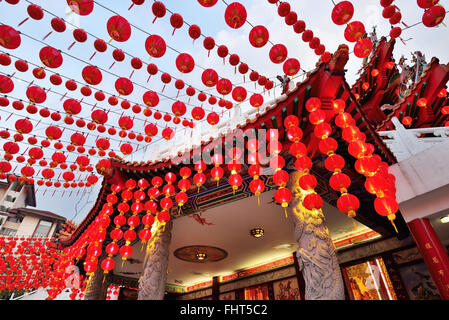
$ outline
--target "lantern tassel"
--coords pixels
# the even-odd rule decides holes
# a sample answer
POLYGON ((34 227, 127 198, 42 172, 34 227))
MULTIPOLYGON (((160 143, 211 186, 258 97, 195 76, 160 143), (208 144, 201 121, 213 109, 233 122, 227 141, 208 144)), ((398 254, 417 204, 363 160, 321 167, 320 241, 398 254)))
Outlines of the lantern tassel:
POLYGON ((397 228, 393 220, 390 220, 390 221, 394 228, 396 232, 397 234, 398 232, 397 228))
POLYGON ((122 261, 121 267, 123 270, 123 267, 125 262, 124 258, 122 261))
POLYGON ((72 50, 70 49, 75 45, 76 41, 74 41, 68 48, 68 50, 72 50))
POLYGON ((113 38, 111 38, 108 42, 109 45, 113 40, 113 38))
POLYGON ((285 217, 287 220, 288 216, 287 211, 285 206, 284 208, 285 217))
POLYGON ((259 208, 260 206, 260 195, 257 195, 258 205, 259 208))
POLYGON ((106 275, 104 275, 102 282, 103 284, 105 281, 106 275))
POLYGON ((147 84, 148 83, 151 77, 151 75, 150 75, 147 80, 147 84))
POLYGON ((165 83, 162 89, 162 91, 163 93, 166 86, 165 83))
POLYGON ((93 59, 97 52, 95 51, 91 57, 90 57, 89 61, 93 59))
POLYGON ((176 28, 174 28, 172 33, 172 37, 173 36, 176 30, 176 28))
POLYGON ((115 61, 114 61, 109 68, 110 69, 115 65, 115 61))
POLYGON ((41 40, 44 41, 51 35, 53 31, 51 31, 45 36, 43 36, 45 37, 41 40))
POLYGON ((26 22, 28 19, 29 21, 29 17, 26 18, 21 22, 17 25, 20 26, 26 22))
POLYGON ((157 18, 156 16, 152 22, 154 24, 157 18))
POLYGON ((130 75, 129 78, 130 79, 131 79, 133 75, 135 70, 133 70, 130 75))

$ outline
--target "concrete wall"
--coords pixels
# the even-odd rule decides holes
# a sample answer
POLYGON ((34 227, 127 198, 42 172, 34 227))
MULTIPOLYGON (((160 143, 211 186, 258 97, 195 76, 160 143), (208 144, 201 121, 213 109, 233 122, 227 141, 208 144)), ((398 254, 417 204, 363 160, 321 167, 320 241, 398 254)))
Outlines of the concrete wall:
POLYGON ((17 235, 30 236, 32 236, 40 220, 38 217, 32 216, 28 215, 30 216, 25 216, 17 232, 17 235))
POLYGON ((449 145, 449 141, 440 143, 401 162, 390 167, 390 171, 396 178, 397 199, 400 206, 401 212, 406 222, 412 221, 417 218, 426 217, 440 213, 441 211, 449 209, 449 145))

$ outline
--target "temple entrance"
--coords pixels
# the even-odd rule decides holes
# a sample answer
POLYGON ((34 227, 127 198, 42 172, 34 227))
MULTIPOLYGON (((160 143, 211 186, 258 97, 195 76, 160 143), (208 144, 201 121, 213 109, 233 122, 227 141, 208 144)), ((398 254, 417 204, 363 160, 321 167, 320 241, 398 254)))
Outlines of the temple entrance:
MULTIPOLYGON (((177 299, 196 300, 200 299, 233 300, 304 300, 305 286, 302 272, 299 268, 295 258, 295 252, 298 248, 294 233, 294 223, 291 210, 285 215, 285 210, 274 201, 274 190, 261 194, 259 200, 255 197, 248 197, 221 205, 219 199, 203 199, 210 202, 211 208, 185 216, 181 216, 173 220, 171 240, 168 249, 168 263, 165 299, 177 299)), ((350 239, 374 239, 380 236, 367 227, 339 212, 337 208, 325 203, 323 209, 326 223, 335 246, 340 249, 353 244, 350 239)), ((116 267, 113 272, 113 276, 121 279, 126 278, 137 283, 142 274, 146 256, 146 248, 139 242, 133 245, 134 255, 122 265, 121 257, 116 258, 116 267)), ((125 299, 125 295, 118 298, 125 299)))

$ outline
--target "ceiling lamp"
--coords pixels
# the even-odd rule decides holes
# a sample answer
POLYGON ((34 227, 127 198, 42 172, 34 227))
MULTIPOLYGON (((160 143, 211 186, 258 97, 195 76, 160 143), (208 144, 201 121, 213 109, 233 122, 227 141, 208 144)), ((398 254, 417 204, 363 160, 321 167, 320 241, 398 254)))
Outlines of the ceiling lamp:
POLYGON ((263 229, 259 227, 257 228, 253 228, 255 229, 250 230, 250 233, 253 237, 258 238, 262 237, 264 234, 264 229, 263 229))
POLYGON ((205 260, 207 256, 206 253, 205 253, 200 252, 196 254, 197 261, 198 260, 202 261, 205 260))
POLYGON ((449 215, 445 216, 440 218, 441 223, 449 223, 449 215))

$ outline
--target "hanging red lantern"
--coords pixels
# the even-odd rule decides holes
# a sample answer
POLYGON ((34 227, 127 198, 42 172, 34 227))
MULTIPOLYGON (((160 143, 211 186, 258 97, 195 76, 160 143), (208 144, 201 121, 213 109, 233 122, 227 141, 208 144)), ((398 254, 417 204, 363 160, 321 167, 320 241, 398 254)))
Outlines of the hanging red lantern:
POLYGON ((241 86, 238 86, 234 88, 232 92, 232 96, 235 101, 239 103, 243 102, 246 98, 247 96, 247 92, 245 88, 241 86))
POLYGON ((231 28, 236 29, 241 28, 246 21, 247 15, 247 13, 245 8, 241 3, 237 2, 232 2, 234 3, 229 4, 226 9, 225 12, 225 21, 231 28))
POLYGON ((360 203, 357 197, 353 195, 349 194, 343 194, 337 201, 337 206, 339 210, 346 214, 351 218, 355 217, 356 213, 360 206, 360 203))
POLYGON ((162 136, 165 140, 169 141, 170 140, 174 137, 174 130, 171 128, 168 127, 163 130, 162 131, 162 136))
POLYGON ((303 202, 304 207, 309 210, 318 210, 322 208, 323 202, 321 196, 315 193, 311 193, 313 194, 309 194, 304 197, 303 202))
POLYGON ((82 146, 84 145, 86 141, 86 137, 81 133, 77 133, 79 132, 72 134, 71 139, 72 144, 76 146, 82 146))
POLYGON ((126 116, 121 116, 119 119, 118 123, 120 128, 123 130, 129 130, 133 128, 133 120, 130 118, 126 116))
POLYGON ((214 6, 217 2, 219 0, 198 0, 199 4, 205 7, 210 7, 214 6))
POLYGON ((107 30, 112 39, 119 42, 124 42, 128 40, 130 38, 131 34, 131 27, 129 23, 126 19, 121 16, 117 15, 110 17, 107 23, 107 30))
POLYGON ((202 76, 202 81, 204 85, 208 87, 212 87, 216 85, 218 80, 218 75, 216 71, 212 69, 207 69, 203 71, 202 76))
POLYGON ((9 49, 13 50, 19 47, 21 43, 21 39, 20 35, 15 29, 10 26, 3 24, 4 25, 0 25, 0 45, 7 49, 9 49))
POLYGON ((12 92, 14 88, 14 84, 10 77, 8 77, 4 75, 0 75, 0 93, 6 94, 12 92))
POLYGON ((72 11, 82 16, 84 16, 88 15, 93 11, 94 7, 94 1, 92 0, 67 0, 67 3, 69 7, 70 7, 72 11))
POLYGON ((208 56, 210 55, 210 51, 215 47, 215 40, 211 37, 206 37, 203 42, 203 45, 206 50, 208 50, 208 56))
POLYGON ((425 26, 431 28, 436 26, 442 23, 445 17, 446 13, 444 7, 441 5, 434 5, 425 11, 422 18, 422 21, 425 26))
POLYGON ((82 76, 83 78, 88 84, 93 85, 98 85, 102 80, 102 74, 100 70, 97 67, 93 66, 87 66, 83 68, 82 72, 82 76))
POLYGON ((184 115, 186 112, 186 106, 183 102, 177 101, 175 102, 174 102, 172 106, 172 110, 173 114, 174 114, 179 117, 184 115))
POLYGON ((192 110, 191 114, 193 118, 193 119, 198 120, 198 121, 203 119, 205 115, 205 112, 203 108, 199 107, 194 107, 192 110))
POLYGON ((354 8, 351 2, 347 1, 342 1, 340 2, 334 6, 331 17, 333 22, 337 25, 343 25, 347 23, 352 19, 354 12, 354 8))
POLYGON ((153 23, 155 22, 157 18, 161 18, 165 16, 166 12, 166 8, 164 4, 160 1, 155 1, 152 6, 152 11, 155 16, 154 20, 151 22, 153 23))
POLYGON ((133 91, 134 87, 133 88, 133 83, 127 78, 121 77, 116 80, 115 85, 116 90, 119 94, 120 95, 126 96, 130 95, 133 91))
POLYGON ((143 96, 143 103, 149 107, 154 107, 158 105, 159 103, 159 97, 157 93, 153 91, 146 91, 143 96))
POLYGON ((290 191, 286 188, 279 188, 275 193, 275 199, 277 203, 282 204, 280 205, 284 208, 288 207, 288 205, 292 198, 292 195, 290 191))
POLYGON ((63 107, 67 114, 72 115, 76 115, 80 113, 82 109, 82 107, 80 103, 77 100, 73 99, 68 99, 64 101, 63 106, 63 107))
POLYGON ((362 22, 358 21, 354 21, 350 23, 349 23, 346 28, 344 34, 346 40, 350 42, 355 42, 360 40, 365 34, 366 33, 364 24, 362 22))
POLYGON ((172 33, 173 36, 175 32, 175 31, 183 26, 184 22, 183 18, 180 14, 176 13, 174 13, 170 18, 170 23, 174 29, 172 33))
POLYGON ((255 93, 257 94, 253 94, 250 98, 250 103, 252 107, 258 108, 263 105, 264 100, 263 95, 255 93))
POLYGON ((231 81, 225 78, 221 78, 223 79, 218 80, 216 87, 217 90, 219 94, 223 95, 223 96, 228 94, 230 93, 232 89, 232 85, 231 81))
POLYGON ((120 146, 120 151, 126 156, 132 153, 133 152, 133 148, 130 143, 125 143, 120 146))
POLYGON ((279 16, 284 17, 285 17, 289 14, 291 10, 291 6, 290 5, 288 2, 283 2, 279 4, 278 8, 278 12, 279 16))
MULTIPOLYGON (((107 44, 104 40, 100 39, 96 39, 94 42, 94 48, 99 52, 105 52, 107 49, 107 44)), ((96 54, 96 52, 94 52, 94 54, 90 57, 89 61, 90 59, 91 61, 96 54)))
POLYGON ((289 58, 291 59, 286 60, 283 66, 283 70, 285 74, 289 76, 293 76, 299 72, 300 68, 300 64, 298 60, 294 58, 289 58))
POLYGON ((75 40, 68 48, 69 51, 75 44, 77 42, 83 43, 84 42, 87 40, 87 35, 86 31, 80 28, 78 28, 73 31, 73 36, 75 40))
POLYGON ((214 125, 218 124, 219 121, 219 117, 217 113, 213 112, 212 112, 208 114, 207 118, 207 122, 211 125, 213 126, 214 125))
POLYGON ((370 39, 366 38, 365 38, 358 41, 357 42, 354 48, 354 53, 357 57, 362 58, 369 56, 373 49, 373 45, 370 39))
POLYGON ((217 49, 217 55, 222 58, 223 58, 223 62, 225 62, 225 57, 228 55, 229 51, 227 47, 227 46, 224 45, 220 45, 217 49))
POLYGON ((194 69, 195 65, 194 58, 193 60, 192 56, 186 53, 180 53, 176 59, 176 66, 178 70, 182 73, 189 73, 194 69))
POLYGON ((162 57, 165 54, 166 50, 166 44, 163 38, 157 35, 152 35, 147 38, 145 43, 145 47, 148 53, 151 57, 158 58, 162 57))
POLYGON ((201 35, 201 30, 199 26, 195 24, 194 24, 190 26, 188 31, 189 35, 194 41, 200 37, 201 35))
POLYGON ((282 44, 276 44, 270 49, 269 56, 271 61, 276 64, 279 64, 285 61, 287 57, 287 48, 282 44))
POLYGON ((63 62, 63 58, 59 50, 49 46, 48 46, 41 48, 39 55, 40 59, 44 65, 50 68, 57 68, 61 66, 63 62))

